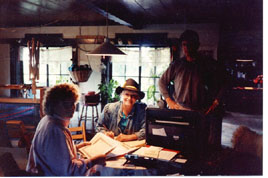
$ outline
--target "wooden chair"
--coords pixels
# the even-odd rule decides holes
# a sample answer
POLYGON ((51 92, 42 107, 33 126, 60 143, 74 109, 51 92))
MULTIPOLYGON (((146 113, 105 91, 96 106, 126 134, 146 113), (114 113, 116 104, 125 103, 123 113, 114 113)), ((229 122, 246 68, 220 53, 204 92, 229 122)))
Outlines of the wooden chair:
POLYGON ((75 141, 80 141, 78 140, 82 141, 80 140, 86 141, 86 135, 85 128, 85 124, 86 123, 82 122, 81 126, 76 127, 72 127, 68 128, 72 135, 72 139, 75 141))
POLYGON ((35 127, 33 126, 25 126, 23 122, 24 121, 18 120, 8 120, 10 121, 6 121, 6 126, 8 134, 8 136, 10 140, 18 140, 18 147, 26 147, 27 153, 29 153, 30 148, 32 139, 34 135, 34 131, 35 127))

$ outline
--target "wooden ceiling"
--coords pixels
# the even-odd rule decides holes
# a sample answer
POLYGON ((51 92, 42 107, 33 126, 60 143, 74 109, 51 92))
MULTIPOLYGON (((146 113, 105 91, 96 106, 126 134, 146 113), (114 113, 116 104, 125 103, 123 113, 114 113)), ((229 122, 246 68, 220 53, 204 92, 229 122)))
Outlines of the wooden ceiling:
POLYGON ((51 26, 77 26, 104 25, 108 23, 110 25, 116 25, 120 24, 128 26, 135 29, 141 29, 147 25, 156 24, 173 24, 196 23, 218 23, 224 26, 229 25, 240 28, 262 28, 263 16, 263 0, 0 0, 0 28, 16 27, 51 26), (106 22, 107 13, 109 20, 106 22))

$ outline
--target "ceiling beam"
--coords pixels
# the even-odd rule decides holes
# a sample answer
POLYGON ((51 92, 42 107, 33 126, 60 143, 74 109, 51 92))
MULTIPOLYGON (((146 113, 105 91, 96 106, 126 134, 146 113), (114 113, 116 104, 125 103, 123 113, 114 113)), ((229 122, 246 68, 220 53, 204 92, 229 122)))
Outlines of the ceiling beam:
POLYGON ((106 18, 108 15, 108 19, 114 21, 119 24, 131 27, 133 27, 133 24, 131 24, 112 14, 98 7, 92 3, 86 0, 79 0, 80 3, 85 5, 88 9, 92 10, 100 14, 106 18))

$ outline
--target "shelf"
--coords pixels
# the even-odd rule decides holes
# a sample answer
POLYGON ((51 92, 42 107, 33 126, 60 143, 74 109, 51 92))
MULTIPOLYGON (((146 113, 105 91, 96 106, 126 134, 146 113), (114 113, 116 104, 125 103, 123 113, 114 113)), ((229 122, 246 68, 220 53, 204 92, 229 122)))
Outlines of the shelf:
POLYGON ((0 103, 31 103, 38 104, 40 103, 40 99, 36 99, 22 98, 0 98, 0 103))

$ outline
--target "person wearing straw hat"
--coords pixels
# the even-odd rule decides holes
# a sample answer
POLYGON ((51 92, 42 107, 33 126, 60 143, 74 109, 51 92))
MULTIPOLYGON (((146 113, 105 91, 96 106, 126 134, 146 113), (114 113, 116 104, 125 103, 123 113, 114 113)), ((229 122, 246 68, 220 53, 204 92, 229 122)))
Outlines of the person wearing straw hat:
POLYGON ((140 87, 138 83, 132 78, 127 79, 122 87, 117 87, 115 92, 120 95, 120 101, 106 104, 96 126, 96 131, 104 133, 112 138, 114 138, 119 141, 123 141, 140 140, 145 139, 145 108, 148 106, 144 103, 138 101, 143 99, 145 95, 144 92, 140 91, 140 87))

